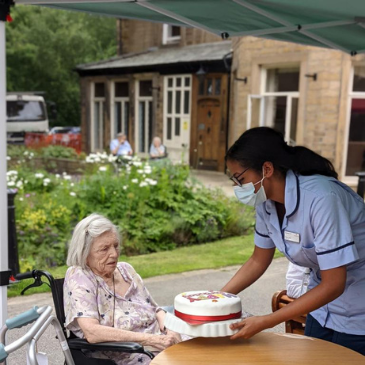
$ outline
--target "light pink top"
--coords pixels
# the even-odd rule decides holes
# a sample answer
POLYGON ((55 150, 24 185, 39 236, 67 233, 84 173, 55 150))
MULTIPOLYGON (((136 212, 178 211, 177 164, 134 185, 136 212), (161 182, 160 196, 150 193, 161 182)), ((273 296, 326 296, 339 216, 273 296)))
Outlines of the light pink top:
MULTIPOLYGON (((118 262, 116 270, 119 270, 124 279, 130 286, 123 298, 115 292, 115 309, 114 306, 114 294, 102 278, 96 275, 90 270, 85 270, 80 267, 70 267, 67 271, 64 284, 64 305, 66 318, 65 323, 66 327, 74 333, 78 338, 84 338, 84 335, 75 318, 94 318, 98 320, 101 325, 109 326, 113 326, 113 310, 114 312, 114 327, 130 331, 154 334, 161 334, 156 315, 157 305, 144 285, 141 278, 130 264, 123 262, 118 262)), ((89 356, 101 358, 111 358, 119 365, 132 365, 149 364, 150 360, 146 355, 138 354, 130 354, 111 352, 92 352, 89 356)))

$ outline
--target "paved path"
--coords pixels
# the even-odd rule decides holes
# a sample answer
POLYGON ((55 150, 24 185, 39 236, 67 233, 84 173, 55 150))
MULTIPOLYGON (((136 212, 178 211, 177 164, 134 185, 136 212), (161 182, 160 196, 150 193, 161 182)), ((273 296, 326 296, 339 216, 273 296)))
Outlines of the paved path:
MULTIPOLYGON (((232 266, 214 270, 201 270, 155 277, 143 280, 150 292, 159 305, 169 305, 173 304, 174 297, 179 293, 192 290, 219 289, 232 277, 240 266, 232 266)), ((271 298, 273 293, 278 290, 285 288, 285 275, 287 267, 287 261, 284 257, 274 260, 267 272, 253 285, 242 293, 240 296, 242 300, 243 310, 255 315, 259 315, 271 312, 271 298)), ((8 305, 9 316, 13 316, 31 308, 35 305, 52 305, 51 293, 42 293, 23 297, 9 298, 8 305)), ((57 342, 53 328, 49 328, 45 333, 39 342, 38 351, 46 352, 49 356, 49 365, 63 365, 64 358, 57 342)), ((10 355, 8 361, 8 365, 16 365, 25 364, 25 351, 10 355)), ((8 341, 12 342, 25 332, 26 328, 10 331, 8 341)), ((281 325, 269 330, 272 331, 284 331, 283 325, 281 325)))

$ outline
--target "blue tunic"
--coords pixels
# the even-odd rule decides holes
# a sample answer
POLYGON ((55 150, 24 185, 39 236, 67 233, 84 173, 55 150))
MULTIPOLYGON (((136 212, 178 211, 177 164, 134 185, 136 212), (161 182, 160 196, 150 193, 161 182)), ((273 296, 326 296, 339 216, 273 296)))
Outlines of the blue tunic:
POLYGON ((345 265, 347 269, 347 275, 345 291, 340 297, 311 313, 316 320, 323 326, 339 332, 365 336, 365 201, 346 185, 333 178, 320 175, 304 176, 294 174, 291 170, 286 175, 285 198, 285 207, 286 211, 281 228, 274 201, 269 200, 257 207, 256 213, 255 244, 261 248, 276 248, 295 264, 311 268, 309 290, 319 284, 321 280, 321 270, 327 270, 345 265))

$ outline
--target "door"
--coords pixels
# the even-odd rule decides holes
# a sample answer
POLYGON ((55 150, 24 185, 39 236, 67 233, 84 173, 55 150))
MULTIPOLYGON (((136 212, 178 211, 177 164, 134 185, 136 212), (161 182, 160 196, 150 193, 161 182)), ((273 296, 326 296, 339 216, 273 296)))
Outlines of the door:
POLYGON ((167 147, 167 151, 170 159, 175 162, 181 162, 188 163, 189 159, 190 137, 190 116, 191 94, 191 75, 173 75, 164 77, 164 133, 163 144, 167 147))
POLYGON ((227 147, 227 132, 228 128, 227 123, 228 97, 228 78, 226 74, 213 73, 208 74, 203 77, 194 77, 193 93, 192 126, 191 140, 192 146, 190 153, 190 157, 191 165, 196 169, 219 171, 224 172, 225 168, 225 163, 224 158, 227 147))
POLYGON ((219 155, 218 151, 221 109, 221 105, 219 100, 211 99, 203 99, 198 101, 198 128, 197 132, 198 136, 198 168, 209 170, 217 170, 219 155))

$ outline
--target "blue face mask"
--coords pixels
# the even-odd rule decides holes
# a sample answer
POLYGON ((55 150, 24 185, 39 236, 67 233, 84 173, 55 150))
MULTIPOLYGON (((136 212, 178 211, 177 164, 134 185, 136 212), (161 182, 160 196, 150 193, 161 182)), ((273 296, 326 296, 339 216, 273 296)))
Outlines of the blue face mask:
MULTIPOLYGON (((267 200, 266 194, 263 186, 262 183, 265 178, 265 175, 261 180, 254 184, 252 182, 244 184, 241 185, 243 186, 235 186, 234 189, 235 194, 238 200, 244 204, 251 206, 256 208, 259 204, 261 204, 267 200), (255 185, 259 184, 261 182, 261 186, 257 193, 255 193, 255 185)), ((264 171, 263 174, 264 176, 264 171)))

